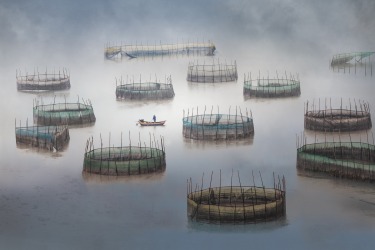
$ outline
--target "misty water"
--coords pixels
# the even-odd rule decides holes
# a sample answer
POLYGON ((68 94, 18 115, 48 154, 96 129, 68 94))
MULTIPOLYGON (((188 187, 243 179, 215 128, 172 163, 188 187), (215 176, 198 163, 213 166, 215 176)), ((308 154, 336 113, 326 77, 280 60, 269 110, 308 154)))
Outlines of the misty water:
MULTIPOLYGON (((369 64, 359 65, 356 71, 332 71, 329 60, 337 53, 375 50, 374 15, 375 5, 373 1, 291 1, 113 1, 109 3, 100 1, 16 1, 0 3, 0 81, 1 127, 0 154, 0 249, 247 249, 251 248, 308 249, 373 249, 375 229, 375 188, 373 184, 322 177, 299 175, 296 168, 296 138, 305 132, 308 142, 324 140, 324 135, 304 131, 303 115, 305 102, 331 99, 333 103, 363 100, 369 103, 372 117, 375 117, 374 78, 369 64), (252 172, 255 173, 256 184, 260 186, 259 171, 266 186, 273 186, 273 173, 286 178, 286 218, 278 221, 251 225, 214 225, 191 222, 187 217, 186 184, 188 178, 192 178, 193 183, 200 183, 203 173, 205 186, 209 186, 210 176, 213 171, 213 186, 218 185, 220 170, 223 185, 229 185, 232 171, 240 173, 242 185, 252 185, 252 172), (78 98, 91 100, 97 120, 92 126, 70 128, 70 140, 66 149, 60 152, 52 152, 15 145, 15 120, 31 125, 33 100, 42 100, 46 104, 54 101, 59 102, 67 101, 76 102, 78 98), (122 134, 124 146, 129 143, 129 134, 133 144, 140 140, 148 144, 150 134, 165 140, 166 169, 163 173, 123 178, 113 178, 82 175, 83 159, 87 139, 93 136, 96 147, 100 147, 100 135, 104 146, 120 144, 122 134), (182 138, 182 111, 198 107, 200 113, 213 107, 223 113, 234 112, 236 107, 251 110, 254 121, 255 135, 250 140, 212 143, 192 141, 182 138), (218 49, 213 57, 194 57, 180 56, 111 61, 104 59, 104 47, 107 42, 149 44, 185 42, 189 41, 213 41, 218 49), (171 101, 118 101, 115 96, 116 78, 127 77, 138 79, 140 75, 145 79, 164 78, 170 75, 176 95, 171 101), (243 97, 243 78, 250 72, 255 76, 273 76, 287 74, 298 75, 301 82, 301 96, 292 98, 250 99, 243 97), (71 90, 33 94, 16 91, 16 70, 32 73, 36 69, 43 73, 46 68, 50 71, 66 68, 71 72, 71 90), (237 62, 238 82, 207 84, 190 83, 186 81, 188 62, 195 61, 210 63, 218 58, 222 62, 237 62), (167 120, 165 127, 141 127, 136 124, 138 119, 151 120, 154 113, 158 120, 167 120)), ((352 133, 352 140, 373 142, 372 130, 352 133)), ((343 140, 349 136, 340 135, 343 140)))

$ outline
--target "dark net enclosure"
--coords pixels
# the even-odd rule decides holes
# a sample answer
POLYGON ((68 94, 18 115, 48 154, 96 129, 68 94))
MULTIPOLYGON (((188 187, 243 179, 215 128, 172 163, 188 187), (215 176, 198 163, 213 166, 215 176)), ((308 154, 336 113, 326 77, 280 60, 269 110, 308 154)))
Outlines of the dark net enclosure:
POLYGON ((305 144, 297 149, 297 168, 300 170, 324 173, 335 177, 375 182, 375 146, 372 144, 361 142, 328 142, 305 144))
POLYGON ((285 217, 286 211, 286 205, 285 178, 280 179, 279 177, 277 182, 274 178, 274 186, 267 188, 263 185, 258 187, 254 185, 225 186, 211 187, 203 188, 196 185, 194 188, 190 179, 187 183, 187 210, 188 218, 193 221, 217 224, 243 224, 273 221, 285 217))
POLYGON ((369 104, 365 102, 361 101, 355 102, 349 102, 349 106, 343 107, 342 100, 340 107, 334 109, 330 103, 328 108, 326 101, 323 109, 320 108, 320 99, 319 101, 318 108, 316 108, 314 102, 309 107, 309 102, 307 102, 305 107, 304 124, 305 129, 313 130, 317 131, 336 132, 342 132, 353 131, 366 130, 371 129, 372 125, 370 110, 369 104))
POLYGON ((228 64, 219 62, 219 59, 216 63, 213 59, 213 62, 210 64, 195 62, 190 62, 188 66, 187 79, 190 82, 207 83, 226 82, 237 81, 238 78, 236 61, 233 63, 228 64))
POLYGON ((244 85, 243 92, 245 96, 252 97, 268 98, 277 97, 284 97, 299 96, 301 93, 300 87, 300 83, 299 79, 291 75, 279 78, 278 76, 275 78, 263 78, 257 77, 259 78, 253 80, 250 74, 244 76, 244 85))
POLYGON ((23 127, 21 126, 15 128, 16 143, 19 144, 46 149, 52 151, 54 150, 59 151, 63 149, 68 143, 70 138, 69 134, 69 130, 67 126, 29 126, 27 125, 23 127))
POLYGON ((70 76, 67 70, 63 69, 62 71, 56 72, 47 72, 43 73, 35 72, 31 74, 26 73, 24 76, 20 71, 16 71, 16 75, 17 89, 19 91, 53 91, 69 89, 70 87, 70 76))
POLYGON ((163 140, 161 138, 160 147, 158 142, 154 141, 153 145, 141 147, 141 143, 137 146, 118 146, 94 148, 93 139, 88 139, 84 156, 83 171, 89 173, 103 175, 119 176, 128 175, 138 175, 157 172, 164 172, 166 167, 165 150, 163 140))
POLYGON ((91 102, 89 100, 83 103, 55 103, 51 104, 39 105, 38 102, 34 102, 33 111, 34 123, 40 125, 44 125, 48 126, 53 125, 81 125, 94 123, 96 120, 91 102))
POLYGON ((174 97, 175 95, 172 83, 171 77, 165 78, 165 82, 163 82, 156 80, 152 82, 137 82, 126 83, 120 78, 120 85, 117 85, 117 79, 116 82, 116 99, 140 100, 145 99, 149 100, 170 99, 174 97))
POLYGON ((252 115, 249 116, 247 109, 246 110, 246 116, 242 114, 241 109, 236 107, 235 113, 230 115, 230 108, 229 110, 229 114, 220 114, 218 109, 218 113, 211 113, 207 114, 205 109, 203 114, 198 114, 198 107, 196 111, 196 115, 194 115, 194 109, 191 109, 191 115, 189 109, 186 117, 184 110, 183 125, 183 133, 184 137, 197 140, 215 140, 238 139, 246 138, 250 137, 254 135, 254 127, 252 115))

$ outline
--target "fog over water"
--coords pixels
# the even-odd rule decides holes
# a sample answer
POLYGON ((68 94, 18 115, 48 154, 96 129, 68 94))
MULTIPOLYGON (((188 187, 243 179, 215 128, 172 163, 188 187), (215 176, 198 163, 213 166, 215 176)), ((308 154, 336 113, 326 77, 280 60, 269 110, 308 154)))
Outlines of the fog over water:
MULTIPOLYGON (((247 249, 251 248, 308 249, 373 249, 375 242, 375 188, 373 184, 319 177, 298 175, 296 167, 296 136, 304 132, 303 114, 306 101, 331 99, 333 104, 339 104, 341 100, 348 105, 349 100, 363 100, 369 103, 372 117, 375 117, 374 57, 371 64, 359 65, 356 70, 334 72, 329 68, 333 54, 360 51, 375 51, 375 2, 371 0, 357 1, 342 0, 233 1, 229 0, 187 1, 24 1, 0 1, 0 107, 0 249, 247 249), (203 172, 208 187, 210 173, 214 172, 213 185, 218 185, 220 169, 224 185, 230 184, 231 171, 240 171, 242 184, 252 185, 251 173, 261 173, 266 186, 273 185, 273 174, 286 177, 287 197, 286 220, 252 225, 211 225, 189 222, 186 210, 186 180, 191 177, 194 183, 200 183, 203 172), (70 143, 62 152, 49 152, 16 145, 14 131, 15 119, 32 124, 32 106, 35 99, 48 103, 64 101, 64 97, 69 101, 76 102, 78 97, 91 100, 97 120, 93 126, 70 128, 70 143), (110 133, 112 145, 120 145, 122 132, 124 145, 128 144, 130 131, 131 142, 148 141, 150 133, 165 140, 167 166, 165 172, 160 174, 122 178, 113 178, 82 175, 83 157, 87 139, 92 136, 97 148, 102 135, 104 146, 108 146, 110 133), (213 107, 225 114, 236 107, 251 110, 254 121, 255 134, 251 140, 236 142, 204 143, 184 139, 182 133, 183 112, 193 108, 203 112, 205 105, 208 111, 213 107), (214 57, 191 57, 181 56, 113 61, 104 59, 104 48, 107 43, 131 43, 154 44, 209 40, 215 43, 217 51, 214 57), (138 79, 141 74, 143 79, 171 76, 175 93, 174 99, 166 101, 117 101, 115 96, 116 78, 127 77, 138 79), (298 75, 301 82, 301 96, 292 98, 260 99, 246 99, 243 95, 243 77, 250 72, 254 75, 271 76, 286 74, 298 75), (16 70, 30 73, 35 70, 50 71, 68 68, 71 78, 71 90, 35 94, 16 91, 16 70), (208 84, 193 84, 186 81, 188 62, 195 61, 210 63, 213 59, 237 63, 239 77, 237 82, 208 84), (135 125, 139 117, 149 121, 154 113, 161 120, 167 120, 165 127, 142 127, 135 125)), ((372 130, 352 133, 352 140, 373 142, 372 130)), ((306 131, 307 141, 315 141, 315 133, 306 131)), ((317 141, 324 141, 324 135, 317 134, 317 141)), ((340 135, 343 141, 349 135, 340 135)))

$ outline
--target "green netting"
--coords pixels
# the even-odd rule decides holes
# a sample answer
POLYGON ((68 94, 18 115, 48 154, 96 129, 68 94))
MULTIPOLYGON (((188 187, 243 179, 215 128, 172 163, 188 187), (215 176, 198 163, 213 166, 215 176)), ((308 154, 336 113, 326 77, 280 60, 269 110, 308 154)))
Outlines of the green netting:
POLYGON ((213 64, 206 64, 202 65, 193 63, 189 63, 187 77, 187 81, 192 82, 208 83, 236 81, 238 77, 237 71, 237 67, 236 62, 233 64, 226 64, 221 63, 213 64))
POLYGON ((332 67, 334 65, 347 63, 354 59, 357 61, 361 61, 363 58, 368 57, 375 53, 375 52, 354 52, 352 53, 345 53, 337 54, 332 57, 331 63, 332 67))
POLYGON ((180 55, 206 55, 208 56, 213 55, 216 48, 212 42, 202 43, 187 43, 165 44, 143 45, 128 45, 112 46, 108 46, 105 50, 105 55, 107 59, 110 59, 116 56, 116 55, 127 56, 131 58, 144 57, 155 57, 159 56, 180 55))
POLYGON ((143 83, 139 83, 123 84, 116 87, 116 97, 119 99, 164 99, 173 98, 175 94, 173 89, 173 85, 164 83, 152 82, 145 82, 143 83))
POLYGON ((329 173, 329 174, 341 177, 375 181, 375 146, 367 143, 353 142, 327 142, 325 143, 317 143, 304 145, 297 150, 297 167, 304 170, 316 171, 329 173))
POLYGON ((339 131, 343 132, 346 131, 355 131, 362 130, 371 129, 372 125, 371 117, 370 112, 366 111, 362 111, 342 109, 326 109, 328 110, 308 111, 306 112, 304 118, 304 125, 305 129, 320 131, 334 132, 339 131))
POLYGON ((80 103, 58 103, 56 104, 38 105, 33 107, 33 116, 36 123, 40 125, 61 125, 65 124, 72 125, 94 123, 96 120, 92 106, 93 105, 89 105, 80 103))
POLYGON ((264 221, 271 221, 285 216, 286 212, 285 191, 275 188, 269 188, 250 186, 226 186, 220 187, 210 188, 189 193, 187 197, 188 215, 192 220, 213 223, 232 223, 236 224, 241 223, 254 223, 264 221))
POLYGON ((156 149, 158 148, 128 146, 130 147, 111 147, 94 149, 85 153, 83 167, 83 171, 90 173, 105 175, 134 175, 164 171, 166 167, 165 154, 164 150, 156 149))
POLYGON ((290 79, 259 79, 253 80, 249 79, 245 79, 244 82, 243 94, 252 97, 280 97, 299 96, 301 92, 300 89, 300 82, 296 80, 290 79))
POLYGON ((58 151, 65 147, 69 140, 70 140, 68 127, 64 126, 30 126, 26 127, 18 127, 15 129, 16 139, 16 143, 24 144, 29 145, 36 147, 45 148, 49 150, 53 150, 54 149, 58 151))
POLYGON ((249 117, 238 115, 214 114, 206 114, 202 115, 188 116, 183 118, 183 133, 184 137, 193 139, 204 140, 232 139, 237 139, 249 137, 254 134, 254 130, 253 119, 249 117))

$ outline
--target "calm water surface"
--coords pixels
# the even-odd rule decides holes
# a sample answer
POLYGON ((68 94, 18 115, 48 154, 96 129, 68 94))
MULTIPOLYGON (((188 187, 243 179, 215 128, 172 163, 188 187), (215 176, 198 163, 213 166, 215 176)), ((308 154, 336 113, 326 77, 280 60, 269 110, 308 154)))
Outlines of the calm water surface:
MULTIPOLYGON (((374 78, 368 71, 334 72, 329 68, 329 61, 334 53, 374 50, 374 32, 369 31, 375 24, 373 13, 375 7, 373 1, 313 1, 264 2, 250 1, 217 1, 191 2, 142 1, 138 3, 120 1, 111 3, 91 2, 53 3, 20 1, 0 4, 1 36, 0 102, 1 106, 0 179, 0 249, 7 249, 245 249, 253 248, 270 249, 373 249, 375 229, 375 188, 373 184, 298 175, 296 168, 296 137, 304 132, 303 121, 304 104, 307 100, 331 98, 333 103, 357 99, 369 102, 372 117, 375 117, 374 78), (229 184, 232 171, 240 171, 242 184, 252 185, 252 170, 256 175, 256 182, 260 186, 259 171, 266 186, 273 185, 273 174, 285 176, 287 184, 287 215, 285 220, 263 224, 240 226, 227 225, 223 226, 193 223, 188 220, 186 209, 186 180, 191 177, 194 183, 199 183, 204 172, 206 187, 213 170, 213 185, 218 185, 220 169, 224 186, 229 184), (64 97, 74 103, 78 98, 91 99, 97 120, 93 126, 71 128, 69 146, 63 152, 50 152, 16 146, 14 133, 15 119, 32 124, 32 107, 34 98, 45 102, 63 101, 64 97), (129 143, 129 133, 133 144, 142 141, 148 142, 150 133, 165 140, 167 166, 165 173, 127 178, 113 178, 82 175, 83 156, 87 138, 92 136, 98 148, 101 134, 105 146, 120 144, 122 133, 124 145, 129 143), (233 112, 236 106, 251 111, 254 119, 255 135, 250 140, 239 142, 205 143, 186 140, 182 135, 182 111, 198 107, 200 113, 218 105, 221 113, 233 112), (103 60, 104 44, 109 41, 144 42, 173 42, 198 39, 212 39, 218 50, 214 57, 180 57, 111 61, 103 60), (260 99, 245 99, 242 94, 243 75, 248 73, 274 76, 285 72, 300 76, 302 96, 292 98, 260 99), (117 101, 115 97, 115 78, 130 76, 138 79, 140 75, 146 79, 171 75, 176 96, 172 101, 117 101), (38 94, 16 92, 15 69, 31 72, 37 67, 42 72, 47 66, 49 70, 65 67, 70 70, 72 88, 66 91, 38 94), (186 82, 187 66, 190 60, 209 62, 215 59, 237 61, 239 78, 237 82, 210 84, 194 84, 186 82), (161 120, 167 120, 165 127, 140 127, 135 124, 140 117, 149 121, 154 113, 161 120)), ((372 142, 371 131, 351 134, 352 139, 372 142)), ((315 133, 306 132, 307 141, 315 141, 315 133)), ((317 134, 317 140, 324 140, 324 136, 317 134)))

